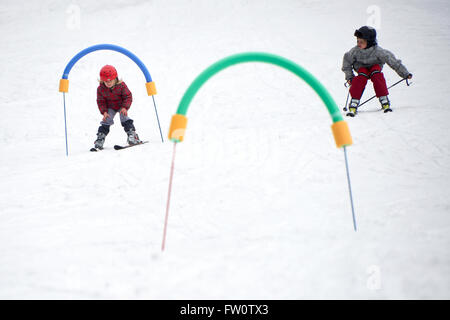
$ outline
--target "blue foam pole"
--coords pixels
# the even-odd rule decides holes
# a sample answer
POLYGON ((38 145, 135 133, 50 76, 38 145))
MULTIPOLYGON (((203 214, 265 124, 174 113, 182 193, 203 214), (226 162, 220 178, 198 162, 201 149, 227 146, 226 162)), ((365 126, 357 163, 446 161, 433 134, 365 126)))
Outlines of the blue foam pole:
POLYGON ((346 150, 346 146, 343 147, 344 151, 345 161, 347 176, 349 190, 350 198, 352 213, 353 221, 354 231, 357 231, 356 219, 355 216, 353 200, 351 185, 349 171, 347 156, 346 150))
POLYGON ((143 62, 134 54, 128 50, 122 47, 116 45, 108 44, 98 44, 100 45, 95 45, 87 48, 81 51, 72 58, 67 65, 63 73, 62 79, 67 79, 71 69, 79 59, 91 52, 99 50, 110 50, 114 51, 119 52, 127 56, 136 63, 143 73, 145 77, 147 82, 153 82, 149 72, 143 62))
POLYGON ((153 102, 156 115, 158 124, 161 137, 162 141, 163 143, 164 141, 163 136, 161 128, 159 119, 157 110, 155 100, 153 94, 152 96, 153 102))
POLYGON ((66 150, 66 156, 68 156, 68 146, 67 129, 66 112, 65 96, 65 92, 63 92, 63 96, 64 112, 64 118, 65 130, 65 134, 66 150))

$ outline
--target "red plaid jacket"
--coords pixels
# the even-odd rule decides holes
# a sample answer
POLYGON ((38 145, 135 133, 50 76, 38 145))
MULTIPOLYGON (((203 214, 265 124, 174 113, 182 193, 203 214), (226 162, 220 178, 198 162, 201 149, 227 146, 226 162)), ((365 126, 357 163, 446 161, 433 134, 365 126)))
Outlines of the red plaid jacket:
POLYGON ((108 111, 109 108, 119 111, 122 108, 129 109, 131 105, 132 101, 132 94, 125 83, 126 82, 121 82, 110 89, 105 86, 102 82, 97 89, 97 102, 100 113, 103 114, 108 111))

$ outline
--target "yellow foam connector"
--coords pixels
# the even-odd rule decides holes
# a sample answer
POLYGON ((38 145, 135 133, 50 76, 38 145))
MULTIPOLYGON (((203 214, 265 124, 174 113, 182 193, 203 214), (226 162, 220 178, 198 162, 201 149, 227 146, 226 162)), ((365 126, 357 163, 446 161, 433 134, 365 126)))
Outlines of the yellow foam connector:
POLYGON ((340 148, 344 146, 348 146, 353 144, 352 138, 349 129, 348 125, 344 120, 333 123, 332 128, 333 135, 336 143, 336 147, 340 148))
POLYGON ((151 82, 147 82, 146 84, 147 92, 149 96, 156 95, 157 93, 155 84, 152 80, 151 82))
POLYGON ((185 131, 187 124, 187 117, 183 115, 179 114, 174 114, 172 118, 169 130, 169 139, 175 142, 182 142, 184 138, 185 131))
POLYGON ((59 92, 68 92, 69 84, 69 80, 67 79, 60 79, 59 92))

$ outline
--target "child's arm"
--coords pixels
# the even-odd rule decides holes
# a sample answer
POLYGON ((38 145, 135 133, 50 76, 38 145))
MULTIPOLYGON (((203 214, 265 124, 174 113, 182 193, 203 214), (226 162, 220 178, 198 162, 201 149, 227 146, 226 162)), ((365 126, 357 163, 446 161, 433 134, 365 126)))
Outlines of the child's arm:
POLYGON ((122 99, 122 104, 121 109, 124 108, 128 111, 132 103, 132 94, 124 82, 122 84, 122 93, 121 91, 122 99))
POLYGON ((346 52, 343 58, 342 70, 345 74, 345 79, 346 81, 350 81, 353 79, 354 75, 353 70, 354 56, 352 55, 352 51, 346 52))
POLYGON ((385 49, 379 48, 379 55, 378 55, 380 59, 383 63, 387 63, 399 76, 403 78, 407 78, 410 76, 410 72, 407 69, 401 62, 401 60, 397 59, 392 52, 389 51, 385 49))
POLYGON ((108 111, 106 100, 102 94, 100 85, 97 90, 97 103, 99 110, 102 115, 104 115, 104 113, 108 111))

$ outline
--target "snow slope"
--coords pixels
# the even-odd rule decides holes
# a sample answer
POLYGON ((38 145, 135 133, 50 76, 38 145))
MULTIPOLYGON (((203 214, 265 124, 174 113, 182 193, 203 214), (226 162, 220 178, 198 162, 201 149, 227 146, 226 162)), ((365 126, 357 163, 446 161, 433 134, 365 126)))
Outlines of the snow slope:
MULTIPOLYGON (((0 28, 2 39, 0 85, 2 89, 0 131, 0 298, 7 299, 382 299, 450 299, 450 203, 449 194, 450 168, 449 95, 448 84, 450 41, 449 3, 445 1, 378 1, 374 8, 372 2, 301 0, 263 1, 243 0, 217 1, 196 0, 110 1, 2 1, 0 5, 0 28), (276 66, 254 63, 237 65, 223 71, 206 83, 191 104, 185 142, 178 144, 166 252, 160 251, 173 143, 160 141, 151 98, 146 95, 143 75, 133 62, 119 53, 101 50, 83 57, 70 72, 70 90, 66 96, 70 157, 65 156, 63 101, 57 85, 67 62, 82 49, 98 43, 113 43, 131 50, 146 64, 158 89, 156 101, 165 136, 180 99, 192 80, 206 67, 229 54, 250 51, 272 52, 297 62, 319 78, 341 106, 346 98, 341 62, 343 54, 355 44, 354 28, 376 21, 381 45, 397 54, 414 75, 412 86, 399 85, 391 90, 394 113, 380 114, 377 101, 368 103, 356 118, 347 120, 355 143, 348 150, 358 229, 353 231, 343 152, 335 147, 330 128, 331 120, 319 97, 304 82, 276 66), (114 64, 134 94, 134 101, 130 113, 141 137, 152 141, 146 145, 121 151, 112 151, 112 146, 126 140, 117 118, 102 153, 89 153, 100 119, 95 100, 98 70, 105 64, 114 64)), ((398 76, 388 67, 384 68, 388 84, 397 81, 398 76)), ((369 85, 364 97, 374 94, 369 85)))

